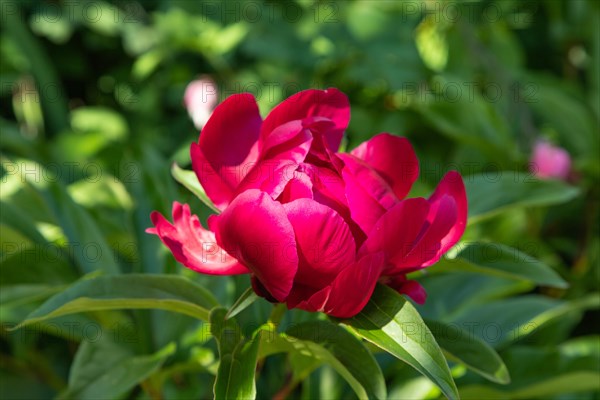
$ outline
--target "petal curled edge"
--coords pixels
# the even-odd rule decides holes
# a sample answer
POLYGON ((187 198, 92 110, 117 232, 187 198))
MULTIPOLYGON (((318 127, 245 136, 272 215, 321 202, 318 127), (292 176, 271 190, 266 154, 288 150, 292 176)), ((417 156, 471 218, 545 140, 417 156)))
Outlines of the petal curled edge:
POLYGON ((155 227, 147 229, 148 233, 156 234, 165 245, 170 249, 176 260, 185 266, 200 273, 216 275, 229 275, 249 273, 250 271, 225 251, 217 244, 214 233, 203 228, 197 216, 191 214, 189 206, 174 202, 172 212, 173 224, 166 220, 159 212, 155 211, 151 214, 151 220, 155 227))
POLYGON ((310 117, 324 117, 330 119, 335 124, 334 128, 327 131, 325 141, 328 147, 331 151, 336 152, 339 148, 344 132, 348 125, 350 118, 350 105, 347 96, 335 88, 329 88, 325 90, 314 90, 314 89, 302 91, 286 99, 273 109, 266 118, 261 129, 260 138, 261 142, 265 140, 275 128, 287 122, 294 120, 300 120, 310 117))
POLYGON ((257 142, 262 124, 262 120, 256 101, 250 93, 231 95, 216 107, 212 115, 202 130, 197 144, 192 144, 191 151, 192 166, 199 180, 207 194, 216 206, 222 209, 228 204, 235 190, 249 169, 246 164, 255 162, 258 156, 257 142))
POLYGON ((285 300, 291 289, 298 267, 298 257, 295 237, 293 228, 282 205, 271 198, 267 193, 254 189, 250 189, 237 196, 225 210, 222 214, 209 218, 209 225, 216 235, 217 243, 250 269, 274 298, 281 302, 285 300))
POLYGON ((362 160, 374 170, 385 180, 399 199, 403 199, 409 192, 412 186, 418 177, 419 173, 419 166, 418 159, 410 142, 405 138, 392 135, 388 133, 382 133, 377 135, 355 148, 350 154, 362 160))
MULTIPOLYGON (((463 180, 460 174, 455 171, 450 171, 443 177, 438 186, 432 195, 428 200, 431 205, 432 203, 432 208, 438 207, 442 198, 447 195, 453 199, 457 209, 457 217, 455 223, 441 241, 441 253, 444 253, 457 243, 465 231, 468 217, 468 204, 466 192, 463 180)), ((430 264, 430 265, 437 261, 437 259, 430 264)))
POLYGON ((302 309, 309 311, 320 311, 337 318, 349 318, 359 313, 364 307, 370 299, 384 264, 384 256, 382 252, 372 254, 368 254, 344 269, 332 283, 331 285, 315 293, 308 299, 299 303, 296 307, 302 309))
POLYGON ((397 268, 402 269, 406 272, 429 266, 437 262, 460 238, 465 231, 467 216, 467 199, 462 177, 455 170, 446 174, 428 201, 430 208, 423 228, 412 250, 405 257, 397 257, 393 261, 397 268))

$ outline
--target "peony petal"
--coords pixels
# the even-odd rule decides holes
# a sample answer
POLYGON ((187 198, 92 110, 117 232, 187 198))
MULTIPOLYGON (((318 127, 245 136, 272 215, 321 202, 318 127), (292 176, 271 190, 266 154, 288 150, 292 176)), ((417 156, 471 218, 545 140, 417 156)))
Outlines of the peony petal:
POLYGON ((313 184, 308 174, 300 170, 296 170, 294 173, 294 177, 287 183, 284 190, 281 194, 277 199, 280 203, 287 203, 300 198, 306 198, 313 199, 313 184))
POLYGON ((394 205, 398 200, 389 188, 386 189, 387 184, 379 177, 367 166, 359 160, 351 156, 340 154, 346 165, 342 172, 343 180, 345 184, 345 192, 352 219, 357 223, 364 232, 369 232, 380 217, 385 214, 386 210, 394 205))
MULTIPOLYGON (((395 258, 402 258, 408 254, 413 248, 416 240, 424 225, 430 208, 429 203, 424 198, 415 198, 401 201, 385 213, 374 225, 369 233, 368 238, 361 248, 359 254, 365 254, 383 251, 388 262, 395 258)), ((389 265, 386 267, 393 267, 389 265)))
POLYGON ((293 303, 288 302, 288 308, 297 308, 313 312, 324 312, 332 316, 340 318, 348 318, 353 316, 360 312, 369 300, 372 294, 383 267, 384 263, 384 255, 380 251, 379 253, 369 254, 345 268, 330 285, 316 292, 304 300, 293 303))
POLYGON ((348 318, 353 316, 360 312, 370 299, 385 262, 383 252, 366 255, 355 263, 343 270, 334 281, 331 287, 331 292, 324 307, 324 312, 332 316, 340 318, 348 318))
POLYGON ((299 300, 300 298, 293 290, 290 295, 290 299, 287 303, 288 309, 297 308, 311 312, 323 312, 327 301, 330 295, 332 288, 328 286, 314 293, 308 297, 304 297, 304 300, 299 300), (296 297, 298 301, 292 300, 296 297))
POLYGON ((373 169, 363 161, 351 155, 345 154, 339 154, 339 157, 344 161, 344 171, 353 176, 355 181, 361 185, 365 191, 385 209, 389 209, 399 201, 399 199, 394 193, 388 183, 373 169))
MULTIPOLYGON (((468 212, 468 205, 465 187, 461 175, 455 171, 450 171, 443 177, 438 186, 428 201, 432 206, 432 212, 429 214, 438 214, 437 209, 441 207, 444 196, 449 196, 455 204, 457 212, 456 220, 446 235, 440 241, 440 249, 438 254, 432 259, 426 262, 423 266, 428 266, 433 264, 438 261, 443 254, 456 244, 463 234, 466 227, 468 212)), ((428 217, 428 221, 433 218, 428 217)))
POLYGON ((405 294, 419 304, 424 304, 427 298, 427 294, 425 290, 419 282, 412 280, 408 280, 405 275, 396 275, 396 276, 384 278, 381 282, 389 286, 397 291, 401 294, 405 294))
POLYGON ((155 211, 150 215, 155 228, 149 228, 146 232, 158 235, 160 239, 172 252, 176 260, 191 269, 201 273, 217 275, 228 275, 250 273, 248 269, 232 257, 217 244, 214 233, 203 228, 196 215, 191 215, 189 205, 173 202, 173 225, 169 222, 159 213, 155 211))
POLYGON ((417 157, 410 142, 405 138, 392 135, 388 133, 382 133, 363 143, 353 150, 351 154, 363 161, 376 171, 388 184, 399 199, 403 199, 409 192, 413 184, 419 176, 419 165, 417 157))
POLYGON ((427 298, 427 294, 425 290, 422 285, 418 282, 413 280, 408 280, 404 283, 397 289, 399 293, 404 294, 408 296, 412 299, 418 304, 424 304, 427 298))
POLYGON ((290 97, 282 102, 272 110, 265 120, 261 129, 260 142, 265 141, 274 129, 287 122, 295 120, 301 120, 310 117, 324 117, 330 119, 335 124, 334 128, 327 131, 325 139, 327 145, 331 151, 336 152, 339 148, 343 134, 348 125, 350 118, 350 106, 347 96, 335 88, 330 88, 326 90, 308 90, 302 91, 290 97))
POLYGON ((438 201, 430 205, 429 214, 412 250, 404 255, 399 255, 391 260, 396 265, 392 273, 402 270, 406 273, 418 269, 434 264, 448 250, 443 245, 445 239, 453 227, 457 222, 457 209, 455 201, 449 196, 445 195, 438 201))
POLYGON ((311 132, 303 126, 302 121, 292 121, 277 127, 263 144, 260 158, 257 163, 245 177, 236 190, 238 194, 249 189, 259 189, 269 194, 275 199, 283 192, 288 182, 292 179, 297 168, 304 160, 309 151, 312 140, 311 132))
POLYGON ((208 161, 197 143, 192 143, 190 150, 190 155, 192 162, 192 167, 202 187, 215 206, 221 211, 226 208, 233 196, 233 188, 223 177, 224 171, 213 165, 208 161))
POLYGON ((274 201, 268 194, 255 189, 251 189, 238 195, 221 215, 211 217, 209 224, 215 232, 218 243, 250 269, 274 298, 283 302, 291 290, 298 267, 298 257, 294 230, 286 214, 284 207, 279 203, 274 201))
POLYGON ((460 238, 464 232, 467 218, 467 201, 465 189, 461 176, 454 170, 445 175, 433 194, 427 201, 429 205, 429 210, 426 220, 413 248, 403 256, 399 254, 391 260, 395 266, 392 270, 387 270, 385 274, 405 273, 429 266, 437 262, 460 238))
POLYGON ((314 200, 334 210, 343 218, 350 228, 358 248, 366 239, 366 235, 357 222, 352 218, 351 211, 348 205, 348 198, 346 194, 346 184, 343 179, 341 173, 343 165, 338 157, 334 157, 331 165, 322 166, 303 164, 313 183, 313 196, 314 200), (340 163, 339 167, 334 164, 340 163))
POLYGON ((298 250, 299 260, 298 271, 295 278, 295 285, 299 283, 313 287, 321 288, 331 283, 337 274, 349 265, 354 262, 356 249, 354 239, 348 226, 342 217, 330 208, 311 199, 301 198, 285 204, 283 206, 294 229, 298 250))
POLYGON ((249 93, 230 96, 216 108, 201 132, 198 145, 192 145, 191 152, 192 165, 200 182, 208 195, 218 208, 223 209, 231 199, 233 193, 248 171, 247 164, 255 162, 258 156, 257 141, 262 124, 262 120, 254 97, 249 93))
POLYGON ((257 278, 253 273, 251 276, 251 285, 255 293, 259 296, 264 298, 268 301, 272 303, 278 303, 277 299, 274 298, 257 278))

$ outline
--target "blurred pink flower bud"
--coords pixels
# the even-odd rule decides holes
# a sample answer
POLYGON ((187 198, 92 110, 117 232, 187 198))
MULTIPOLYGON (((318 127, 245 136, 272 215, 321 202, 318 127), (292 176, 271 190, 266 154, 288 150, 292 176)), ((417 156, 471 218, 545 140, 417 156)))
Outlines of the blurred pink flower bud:
POLYGON ((216 84, 210 77, 204 76, 201 79, 190 82, 186 88, 184 96, 184 104, 197 129, 201 129, 209 119, 218 101, 218 93, 216 84))
POLYGON ((535 144, 531 160, 531 170, 538 178, 556 178, 566 180, 570 174, 571 164, 571 158, 568 152, 562 148, 554 146, 545 140, 540 140, 535 144))

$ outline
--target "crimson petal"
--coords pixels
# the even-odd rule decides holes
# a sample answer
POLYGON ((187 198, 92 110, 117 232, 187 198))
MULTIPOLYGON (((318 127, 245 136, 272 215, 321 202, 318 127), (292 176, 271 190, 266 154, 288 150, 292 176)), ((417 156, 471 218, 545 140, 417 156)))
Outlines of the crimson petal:
POLYGON ((173 225, 159 213, 155 211, 151 214, 151 219, 155 227, 147 229, 148 233, 156 234, 160 239, 172 252, 176 260, 191 269, 202 273, 216 275, 227 275, 249 273, 249 270, 230 255, 217 244, 214 233, 203 228, 197 216, 191 214, 189 206, 174 202, 172 211, 173 219, 173 225))
POLYGON ((287 216, 283 205, 273 200, 267 193, 254 189, 250 189, 237 196, 221 215, 210 217, 209 222, 211 229, 215 232, 218 243, 250 269, 274 298, 283 302, 291 290, 298 267, 298 257, 294 230, 287 216))
POLYGON ((275 107, 266 118, 261 129, 260 140, 264 141, 276 127, 293 120, 300 120, 310 117, 323 117, 328 118, 335 124, 334 128, 327 131, 325 140, 329 149, 336 153, 343 137, 343 133, 347 127, 350 119, 350 106, 347 96, 335 88, 330 88, 326 90, 308 90, 302 91, 288 98, 275 107))
POLYGON ((352 155, 362 160, 377 172, 389 185, 399 199, 404 198, 409 192, 413 184, 417 180, 419 173, 419 167, 418 160, 413 148, 408 139, 392 135, 388 133, 383 133, 375 136, 371 139, 361 144, 351 152, 352 155))
POLYGON ((202 130, 198 144, 192 144, 191 151, 192 166, 201 184, 209 197, 219 209, 224 209, 231 199, 235 190, 248 171, 247 164, 255 162, 258 157, 257 142, 262 123, 258 107, 254 98, 251 94, 245 93, 230 96, 215 108, 211 117, 202 130))

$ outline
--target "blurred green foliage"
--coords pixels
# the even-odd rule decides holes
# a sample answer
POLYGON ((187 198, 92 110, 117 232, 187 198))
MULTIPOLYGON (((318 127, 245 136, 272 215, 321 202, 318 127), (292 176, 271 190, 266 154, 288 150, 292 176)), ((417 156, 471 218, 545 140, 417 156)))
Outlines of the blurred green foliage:
MULTIPOLYGON (((212 212, 171 177, 171 164, 189 165, 188 145, 199 137, 181 101, 187 82, 206 74, 218 83, 221 98, 246 90, 255 94, 263 114, 286 97, 305 88, 337 87, 349 95, 353 115, 344 146, 349 149, 383 130, 409 137, 421 162, 421 176, 412 195, 427 195, 448 169, 461 171, 469 189, 471 221, 462 242, 503 243, 500 257, 482 261, 471 253, 429 269, 430 273, 416 276, 429 291, 428 302, 417 310, 425 317, 455 325, 498 350, 513 380, 507 385, 489 382, 451 358, 451 369, 463 398, 560 399, 599 399, 600 344, 598 324, 600 155, 600 2, 592 0, 404 1, 219 1, 163 0, 106 2, 86 0, 48 2, 1 0, 0 115, 2 172, 0 301, 1 338, 0 394, 1 398, 211 398, 218 354, 205 324, 164 310, 95 311, 58 317, 15 331, 8 330, 52 296, 88 274, 159 273, 182 275, 210 290, 221 305, 228 307, 248 286, 248 278, 200 276, 179 266, 156 238, 145 233, 152 209, 169 215, 172 200, 190 203, 194 212, 204 219, 212 212), (570 184, 535 181, 527 167, 534 140, 544 137, 568 150, 575 164, 570 184), (569 285, 552 275, 541 275, 540 263, 559 274, 569 285), (518 272, 530 263, 535 272, 518 272)), ((276 354, 259 362, 257 389, 260 397, 347 398, 355 394, 331 367, 301 356, 276 354)), ((432 399, 442 395, 432 383, 405 364, 372 347, 385 378, 389 398, 432 399)), ((260 299, 236 318, 247 335, 270 315, 271 305, 260 299)), ((292 311, 281 322, 289 324, 315 319, 314 315, 292 311)))

